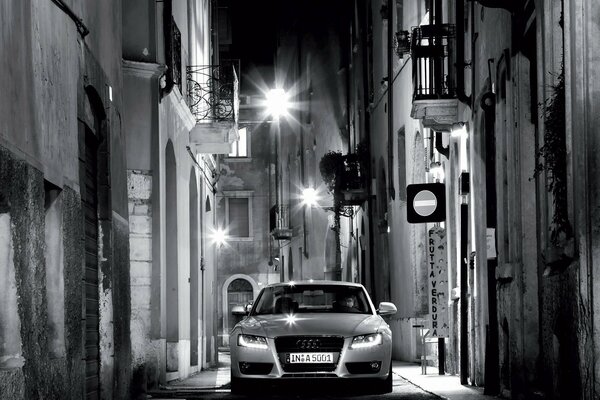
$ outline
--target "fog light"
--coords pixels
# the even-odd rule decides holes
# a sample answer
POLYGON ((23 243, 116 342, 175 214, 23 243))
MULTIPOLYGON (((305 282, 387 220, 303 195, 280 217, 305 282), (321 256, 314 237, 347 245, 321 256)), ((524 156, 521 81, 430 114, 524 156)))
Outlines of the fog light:
POLYGON ((370 368, 374 371, 378 371, 380 368, 380 362, 376 361, 374 361, 370 363, 370 368))
POLYGON ((239 368, 241 372, 245 374, 248 370, 250 368, 250 364, 246 362, 240 362, 239 364, 239 368))

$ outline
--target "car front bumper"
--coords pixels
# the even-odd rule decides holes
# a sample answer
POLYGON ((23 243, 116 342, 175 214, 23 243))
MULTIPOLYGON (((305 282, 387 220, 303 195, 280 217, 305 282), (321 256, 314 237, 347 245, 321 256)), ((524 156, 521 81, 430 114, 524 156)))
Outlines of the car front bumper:
POLYGON ((257 349, 238 346, 236 340, 231 341, 231 377, 255 380, 313 378, 362 379, 367 378, 384 379, 389 375, 391 359, 391 341, 390 337, 384 337, 382 344, 363 349, 350 349, 352 338, 345 338, 341 351, 334 353, 334 363, 322 367, 304 364, 307 368, 294 368, 289 364, 285 363, 286 352, 278 353, 275 344, 275 339, 267 338, 268 349, 257 349), (378 363, 378 368, 373 368, 372 363, 378 363))

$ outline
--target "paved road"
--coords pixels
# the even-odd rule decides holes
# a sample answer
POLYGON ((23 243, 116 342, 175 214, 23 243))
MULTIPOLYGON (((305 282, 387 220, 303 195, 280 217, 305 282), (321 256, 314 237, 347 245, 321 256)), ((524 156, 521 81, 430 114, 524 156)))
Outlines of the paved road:
POLYGON ((291 387, 287 386, 268 390, 260 390, 253 394, 241 395, 232 395, 227 388, 227 385, 216 391, 181 389, 175 391, 152 393, 152 400, 169 399, 184 399, 223 400, 227 399, 236 400, 286 400, 290 399, 313 400, 321 399, 326 400, 349 400, 354 399, 361 400, 396 399, 437 400, 441 398, 424 391, 395 374, 394 376, 393 392, 384 395, 380 394, 368 394, 368 388, 362 387, 320 387, 314 383, 291 387))

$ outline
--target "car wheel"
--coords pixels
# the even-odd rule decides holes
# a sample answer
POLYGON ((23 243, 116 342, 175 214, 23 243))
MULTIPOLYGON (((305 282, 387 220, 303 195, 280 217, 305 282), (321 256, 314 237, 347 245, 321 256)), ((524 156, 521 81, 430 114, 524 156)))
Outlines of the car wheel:
POLYGON ((391 393, 393 390, 393 376, 391 363, 390 361, 390 366, 388 375, 386 379, 385 380, 381 380, 378 382, 377 389, 377 393, 380 394, 391 393))

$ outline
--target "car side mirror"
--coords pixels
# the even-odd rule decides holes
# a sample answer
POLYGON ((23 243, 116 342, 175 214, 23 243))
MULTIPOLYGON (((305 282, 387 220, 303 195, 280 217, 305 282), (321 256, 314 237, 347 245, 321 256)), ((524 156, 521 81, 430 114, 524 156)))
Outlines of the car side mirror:
POLYGON ((248 315, 249 315, 250 312, 252 308, 253 304, 252 303, 245 305, 245 314, 248 315))
POLYGON ((240 305, 237 305, 232 307, 231 312, 234 315, 247 315, 247 312, 245 307, 240 305))
POLYGON ((391 315, 396 314, 397 310, 396 306, 393 303, 389 302, 381 302, 379 305, 377 312, 380 315, 391 315))

